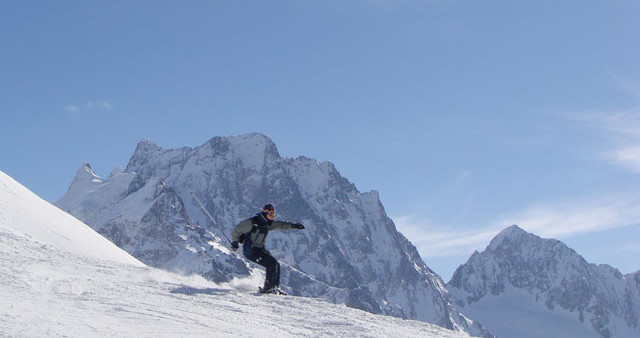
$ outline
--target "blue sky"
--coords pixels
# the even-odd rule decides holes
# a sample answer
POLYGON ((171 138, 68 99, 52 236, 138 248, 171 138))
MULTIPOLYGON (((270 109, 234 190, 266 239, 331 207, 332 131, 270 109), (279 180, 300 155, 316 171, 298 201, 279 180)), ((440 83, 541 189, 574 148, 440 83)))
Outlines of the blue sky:
POLYGON ((521 0, 410 0, 292 1, 17 1, 0 3, 0 71, 2 128, 0 169, 51 202, 61 198, 82 162, 88 162, 104 177, 118 165, 125 166, 140 139, 149 138, 165 148, 200 145, 211 137, 259 132, 273 139, 283 157, 305 156, 330 161, 362 191, 378 190, 386 210, 403 233, 417 246, 428 265, 446 279, 475 250, 482 250, 498 231, 514 223, 541 236, 561 239, 591 262, 609 264, 627 273, 640 269, 636 258, 640 252, 640 78, 640 2, 633 0, 521 0))

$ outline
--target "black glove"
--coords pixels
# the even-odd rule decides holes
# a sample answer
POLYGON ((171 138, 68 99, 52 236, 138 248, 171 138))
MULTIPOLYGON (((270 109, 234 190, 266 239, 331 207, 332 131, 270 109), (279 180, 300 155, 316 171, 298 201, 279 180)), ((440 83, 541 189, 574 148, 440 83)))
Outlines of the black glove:
POLYGON ((239 247, 239 245, 237 241, 233 241, 231 244, 231 247, 233 251, 236 251, 239 247))
POLYGON ((297 229, 305 229, 304 225, 300 223, 296 223, 292 225, 292 228, 297 229))

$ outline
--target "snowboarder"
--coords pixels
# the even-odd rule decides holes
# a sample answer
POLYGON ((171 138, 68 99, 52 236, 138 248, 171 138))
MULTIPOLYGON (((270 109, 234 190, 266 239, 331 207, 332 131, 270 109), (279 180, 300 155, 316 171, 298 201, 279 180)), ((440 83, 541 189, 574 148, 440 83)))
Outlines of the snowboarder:
POLYGON ((258 289, 262 293, 269 293, 284 294, 279 288, 280 284, 280 265, 277 260, 265 248, 265 243, 269 230, 304 229, 304 224, 274 220, 276 211, 272 204, 265 204, 261 212, 250 218, 244 220, 235 227, 232 233, 232 248, 235 252, 239 247, 239 243, 243 243, 243 253, 246 258, 266 268, 266 275, 264 287, 258 289))

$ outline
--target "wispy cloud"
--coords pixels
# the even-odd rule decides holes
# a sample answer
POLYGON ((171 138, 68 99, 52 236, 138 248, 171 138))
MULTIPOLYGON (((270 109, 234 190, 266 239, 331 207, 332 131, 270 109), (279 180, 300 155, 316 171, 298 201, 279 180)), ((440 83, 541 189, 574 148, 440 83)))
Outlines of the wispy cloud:
POLYGON ((640 85, 620 84, 625 90, 637 99, 636 105, 624 110, 616 111, 586 112, 575 112, 562 114, 567 117, 576 120, 591 123, 602 128, 611 141, 611 146, 603 153, 603 157, 638 173, 640 173, 640 85))
POLYGON ((633 254, 640 253, 640 242, 628 242, 618 248, 617 251, 622 253, 626 253, 633 254))
POLYGON ((72 117, 77 117, 80 111, 80 109, 77 105, 73 104, 67 106, 63 109, 67 112, 67 114, 72 117))
POLYGON ((583 233, 596 232, 640 223, 640 200, 637 196, 617 195, 607 199, 599 198, 595 200, 575 200, 570 202, 533 206, 512 215, 500 218, 499 222, 505 224, 518 224, 524 229, 544 237, 564 238, 583 233))
POLYGON ((393 218, 398 230, 406 236, 418 249, 423 258, 428 258, 443 257, 461 255, 467 255, 475 250, 479 250, 486 246, 489 242, 501 229, 501 227, 491 226, 484 226, 476 230, 463 230, 438 226, 429 221, 420 220, 414 215, 402 216, 393 218))
POLYGON ((583 114, 582 116, 574 115, 574 118, 600 125, 607 132, 612 144, 608 150, 604 153, 604 157, 632 170, 637 173, 640 173, 640 106, 627 111, 608 113, 597 113, 583 114))
POLYGON ((543 237, 561 239, 584 233, 604 231, 610 229, 632 225, 640 223, 640 196, 619 196, 607 199, 583 200, 560 203, 535 205, 509 215, 501 216, 495 220, 476 225, 474 229, 461 229, 457 227, 445 227, 428 220, 419 220, 415 215, 403 216, 393 218, 397 227, 419 250, 423 258, 432 258, 462 255, 467 255, 476 250, 483 250, 495 235, 508 226, 516 224, 527 231, 543 237))
POLYGON ((102 111, 111 111, 114 109, 113 108, 112 104, 106 101, 88 101, 86 105, 87 109, 94 109, 102 111))
POLYGON ((91 100, 86 102, 85 104, 80 104, 74 103, 67 105, 64 109, 68 117, 74 118, 78 118, 84 114, 97 113, 102 113, 109 112, 113 111, 114 107, 111 103, 105 100, 99 100, 95 101, 91 100))

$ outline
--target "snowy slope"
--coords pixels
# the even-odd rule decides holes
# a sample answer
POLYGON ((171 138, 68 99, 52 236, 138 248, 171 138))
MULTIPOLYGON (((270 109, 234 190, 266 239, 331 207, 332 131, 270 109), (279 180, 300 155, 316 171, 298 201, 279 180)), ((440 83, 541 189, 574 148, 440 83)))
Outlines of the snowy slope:
POLYGON ((543 239, 512 225, 497 235, 483 253, 475 252, 466 263, 458 268, 447 286, 451 294, 464 313, 479 321, 499 337, 517 337, 634 338, 640 337, 640 296, 638 292, 638 274, 624 276, 611 266, 590 264, 581 256, 561 242, 553 239, 543 239))
POLYGON ((371 312, 424 321, 445 327, 491 336, 451 308, 443 280, 423 262, 414 246, 397 230, 391 219, 387 216, 376 192, 360 192, 329 163, 302 157, 291 159, 281 157, 274 143, 266 135, 249 134, 235 137, 215 137, 195 148, 163 149, 148 139, 139 143, 126 168, 117 170, 106 179, 98 178, 87 164, 82 166, 68 191, 56 204, 81 220, 148 265, 182 273, 197 273, 215 282, 221 282, 255 273, 243 258, 229 251, 222 232, 228 236, 239 221, 252 216, 267 202, 275 203, 279 219, 303 222, 306 230, 270 232, 267 247, 282 263, 282 283, 291 294, 324 298, 371 312), (215 217, 219 226, 215 226, 205 215, 192 197, 193 191, 215 217))
POLYGON ((118 247, 72 216, 43 200, 7 175, 0 171, 0 229, 10 232, 29 237, 52 246, 57 249, 95 258, 110 260, 116 262, 144 266, 139 261, 118 247))
POLYGON ((234 335, 242 337, 304 337, 329 336, 368 337, 444 337, 457 338, 470 337, 465 333, 451 331, 428 323, 376 315, 316 299, 288 296, 258 295, 245 291, 256 280, 236 280, 227 284, 216 284, 199 277, 185 277, 146 267, 124 254, 115 246, 107 245, 81 223, 47 204, 4 174, 0 173, 0 289, 0 336, 21 337, 223 337, 234 335), (93 255, 86 248, 89 242, 96 250, 93 255))

